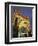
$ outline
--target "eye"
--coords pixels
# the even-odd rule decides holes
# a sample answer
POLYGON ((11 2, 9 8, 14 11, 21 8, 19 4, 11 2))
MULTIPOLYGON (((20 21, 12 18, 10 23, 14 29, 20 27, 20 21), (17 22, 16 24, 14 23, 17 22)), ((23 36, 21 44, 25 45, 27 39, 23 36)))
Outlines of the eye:
POLYGON ((21 19, 21 21, 22 21, 22 20, 21 19))
POLYGON ((27 24, 27 22, 24 22, 24 24, 27 24))

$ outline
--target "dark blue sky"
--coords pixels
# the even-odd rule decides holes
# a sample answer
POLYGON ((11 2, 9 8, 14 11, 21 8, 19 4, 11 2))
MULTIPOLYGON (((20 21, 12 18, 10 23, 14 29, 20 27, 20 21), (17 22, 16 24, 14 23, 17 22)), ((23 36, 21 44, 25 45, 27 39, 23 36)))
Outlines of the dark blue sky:
POLYGON ((11 8, 12 12, 14 9, 19 9, 21 13, 25 16, 29 16, 31 21, 32 21, 32 9, 34 8, 30 7, 22 7, 12 6, 11 8))

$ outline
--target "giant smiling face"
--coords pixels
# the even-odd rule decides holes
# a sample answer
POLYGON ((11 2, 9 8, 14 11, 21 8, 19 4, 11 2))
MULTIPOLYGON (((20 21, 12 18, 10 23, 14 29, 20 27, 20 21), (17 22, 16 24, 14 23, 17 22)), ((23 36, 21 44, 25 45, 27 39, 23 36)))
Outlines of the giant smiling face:
POLYGON ((22 20, 19 25, 19 28, 23 27, 26 28, 29 26, 30 22, 29 20, 22 20))

